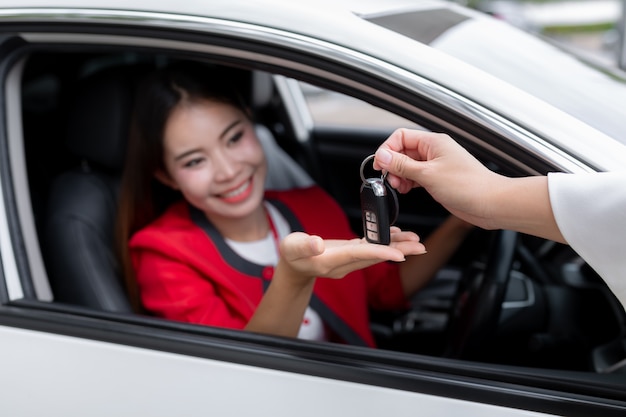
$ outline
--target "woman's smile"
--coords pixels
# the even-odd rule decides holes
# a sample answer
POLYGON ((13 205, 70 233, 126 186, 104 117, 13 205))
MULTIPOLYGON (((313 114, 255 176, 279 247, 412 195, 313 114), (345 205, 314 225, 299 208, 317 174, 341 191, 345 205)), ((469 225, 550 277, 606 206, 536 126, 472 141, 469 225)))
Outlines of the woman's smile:
POLYGON ((217 196, 226 203, 235 204, 245 200, 249 197, 253 190, 253 179, 249 178, 245 182, 233 189, 217 196))

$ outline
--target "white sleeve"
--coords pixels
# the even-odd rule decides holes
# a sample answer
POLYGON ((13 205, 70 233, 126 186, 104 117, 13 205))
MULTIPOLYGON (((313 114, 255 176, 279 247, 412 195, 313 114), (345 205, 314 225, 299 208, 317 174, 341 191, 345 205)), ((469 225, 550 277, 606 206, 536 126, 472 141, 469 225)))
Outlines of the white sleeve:
POLYGON ((626 245, 623 240, 626 233, 626 172, 610 172, 606 173, 573 174, 557 173, 548 173, 549 194, 553 212, 558 226, 563 236, 568 243, 605 281, 623 305, 626 306, 626 245))

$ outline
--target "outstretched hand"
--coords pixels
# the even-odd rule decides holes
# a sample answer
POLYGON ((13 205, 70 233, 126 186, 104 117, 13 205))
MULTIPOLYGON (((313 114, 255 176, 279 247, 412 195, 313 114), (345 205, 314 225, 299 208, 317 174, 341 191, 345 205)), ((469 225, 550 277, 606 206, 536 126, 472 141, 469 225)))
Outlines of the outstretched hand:
POLYGON ((426 252, 425 248, 416 234, 411 232, 405 232, 396 227, 391 227, 391 242, 389 246, 368 243, 365 239, 337 240, 324 240, 318 236, 297 232, 291 233, 280 244, 281 261, 296 275, 306 278, 318 277, 341 278, 351 272, 385 261, 393 261, 400 262, 405 260, 405 256, 422 254, 426 252))
POLYGON ((282 240, 280 246, 280 258, 270 285, 251 319, 246 326, 247 330, 285 336, 294 337, 298 334, 304 312, 309 304, 316 277, 341 278, 353 271, 386 261, 403 261, 405 256, 425 253, 425 248, 415 233, 402 231, 396 227, 391 227, 391 242, 389 246, 371 244, 362 239, 340 240, 324 240, 318 236, 297 232, 292 233, 282 240))

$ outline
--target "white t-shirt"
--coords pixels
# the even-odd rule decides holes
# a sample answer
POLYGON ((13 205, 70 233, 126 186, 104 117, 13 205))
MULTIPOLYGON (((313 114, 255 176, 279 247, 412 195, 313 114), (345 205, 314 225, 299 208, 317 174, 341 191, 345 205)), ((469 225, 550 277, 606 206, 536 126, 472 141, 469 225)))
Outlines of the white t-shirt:
POLYGON ((609 172, 605 173, 573 174, 555 173, 548 174, 549 193, 553 212, 558 226, 563 236, 571 247, 603 278, 622 304, 626 308, 626 172, 609 172))
MULTIPOLYGON (((266 237, 258 241, 246 242, 241 242, 225 239, 227 243, 238 255, 251 262, 262 265, 271 265, 275 266, 278 262, 278 248, 271 230, 266 237)), ((298 338, 310 340, 325 341, 327 339, 322 319, 317 312, 310 307, 307 306, 299 332, 298 338)), ((291 232, 288 222, 286 220, 275 207, 268 203, 265 205, 271 217, 280 241, 291 232)))

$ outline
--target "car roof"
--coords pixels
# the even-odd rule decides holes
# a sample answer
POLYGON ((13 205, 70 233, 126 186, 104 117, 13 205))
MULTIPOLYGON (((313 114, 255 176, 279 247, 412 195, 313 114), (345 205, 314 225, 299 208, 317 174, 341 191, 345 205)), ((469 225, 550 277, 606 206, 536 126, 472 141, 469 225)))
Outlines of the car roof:
MULTIPOLYGON (((278 13, 286 7, 292 10, 297 9, 317 10, 321 13, 335 14, 338 9, 349 10, 357 13, 368 12, 373 12, 432 4, 447 3, 443 0, 308 0, 301 0, 297 2, 286 0, 264 0, 260 1, 242 0, 234 0, 227 2, 219 1, 187 0, 178 4, 167 0, 138 0, 132 2, 132 10, 157 11, 169 13, 175 13, 214 14, 219 10, 225 14, 248 14, 249 9, 267 10, 267 5, 272 5, 278 13)), ((106 8, 121 9, 128 6, 129 2, 122 0, 7 0, 3 2, 3 7, 68 7, 106 8)))
MULTIPOLYGON (((0 9, 26 9, 49 8, 61 9, 65 8, 101 10, 124 10, 130 12, 144 12, 217 18, 239 22, 245 22, 350 44, 355 40, 344 35, 367 28, 370 30, 373 25, 364 20, 360 16, 433 8, 448 8, 456 5, 440 0, 301 0, 297 1, 281 0, 230 0, 226 2, 219 0, 186 0, 181 2, 140 0, 129 2, 125 0, 6 0, 0 5, 0 9)), ((372 36, 372 41, 377 40, 378 36, 372 36)), ((366 37, 368 33, 358 32, 366 37)), ((382 33, 389 32, 381 29, 382 33)))
POLYGON ((597 161, 596 166, 602 169, 616 169, 624 166, 626 147, 601 132, 555 108, 527 92, 451 55, 373 22, 377 16, 418 11, 445 9, 489 27, 494 34, 515 29, 486 15, 447 1, 433 0, 308 0, 295 1, 275 0, 230 0, 226 2, 219 0, 186 0, 178 3, 164 0, 48 0, 5 0, 0 8, 0 23, 5 16, 18 21, 21 13, 26 13, 25 19, 34 19, 42 9, 55 10, 55 21, 63 21, 63 10, 67 8, 67 20, 77 20, 75 9, 81 9, 95 20, 126 19, 130 22, 147 21, 147 16, 153 15, 155 19, 178 20, 186 23, 210 23, 219 20, 262 27, 295 40, 299 35, 354 52, 421 76, 473 100, 526 126, 541 127, 543 137, 549 138, 552 145, 578 156, 597 161))

